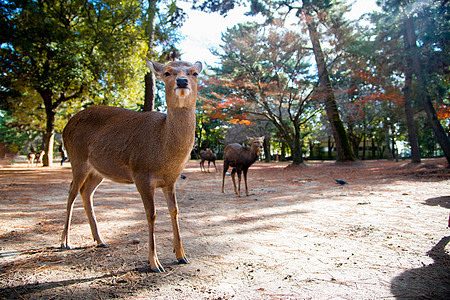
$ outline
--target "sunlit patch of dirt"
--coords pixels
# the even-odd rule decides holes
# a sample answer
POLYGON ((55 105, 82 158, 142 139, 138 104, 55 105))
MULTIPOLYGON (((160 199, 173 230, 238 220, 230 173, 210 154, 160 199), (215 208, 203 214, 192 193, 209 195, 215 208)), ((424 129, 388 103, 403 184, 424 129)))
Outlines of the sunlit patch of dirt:
POLYGON ((221 193, 222 163, 217 161, 218 172, 200 172, 199 161, 190 161, 183 173, 187 178, 178 180, 177 189, 181 234, 190 264, 178 265, 172 250, 172 228, 165 201, 160 190, 156 195, 156 233, 157 253, 167 273, 151 274, 147 261, 148 249, 148 226, 139 193, 133 185, 117 184, 107 180, 97 190, 94 202, 100 230, 110 248, 95 248, 80 198, 75 202, 71 230, 72 250, 59 250, 59 240, 64 220, 67 193, 71 179, 70 167, 30 168, 24 163, 0 168, 0 299, 107 299, 111 298, 144 299, 364 299, 399 298, 446 299, 450 292, 450 231, 447 227, 450 205, 450 172, 444 159, 431 159, 417 165, 406 162, 368 161, 347 164, 330 162, 309 161, 299 166, 291 166, 287 162, 271 163, 256 162, 248 172, 249 196, 236 197, 230 176, 225 177, 225 192, 221 193), (344 180, 348 184, 338 185, 336 179, 344 180))

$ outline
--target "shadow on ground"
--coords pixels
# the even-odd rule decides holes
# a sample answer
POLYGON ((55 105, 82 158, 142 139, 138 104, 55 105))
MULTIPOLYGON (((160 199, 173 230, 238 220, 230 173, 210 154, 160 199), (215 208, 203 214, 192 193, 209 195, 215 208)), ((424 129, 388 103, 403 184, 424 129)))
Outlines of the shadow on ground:
POLYGON ((450 236, 445 236, 426 254, 434 260, 432 264, 419 268, 407 270, 392 280, 391 290, 393 295, 398 299, 409 299, 413 298, 422 299, 449 299, 450 295, 450 257, 445 250, 446 245, 450 242, 450 236))

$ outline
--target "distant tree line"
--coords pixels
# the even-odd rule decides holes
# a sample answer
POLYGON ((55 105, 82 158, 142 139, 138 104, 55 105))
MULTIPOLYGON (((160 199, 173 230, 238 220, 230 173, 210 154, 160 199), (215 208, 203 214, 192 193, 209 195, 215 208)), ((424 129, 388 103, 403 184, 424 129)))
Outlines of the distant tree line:
MULTIPOLYGON (((263 15, 264 23, 242 22, 223 33, 221 46, 213 52, 220 60, 219 65, 209 66, 202 77, 197 116, 196 144, 193 157, 206 148, 214 149, 220 159, 225 144, 232 142, 244 143, 248 136, 265 136, 264 160, 289 158, 298 165, 306 158, 335 159, 341 161, 384 157, 392 159, 401 154, 397 148, 399 142, 407 148, 412 162, 420 162, 422 157, 441 154, 450 160, 449 45, 449 5, 447 1, 380 0, 381 12, 373 12, 354 22, 346 17, 351 4, 326 0, 311 0, 305 1, 219 0, 215 1, 192 1, 193 8, 225 15, 237 6, 245 4, 249 15, 263 15)), ((162 89, 145 67, 144 58, 166 61, 178 59, 183 49, 177 49, 180 36, 178 30, 188 16, 174 1, 104 0, 7 0, 0 3, 0 60, 2 68, 0 75, 0 142, 9 152, 28 151, 30 145, 45 150, 44 164, 50 166, 54 150, 59 147, 62 128, 72 115, 85 107, 98 104, 121 106, 137 110, 164 110, 164 101, 155 87, 162 89)))

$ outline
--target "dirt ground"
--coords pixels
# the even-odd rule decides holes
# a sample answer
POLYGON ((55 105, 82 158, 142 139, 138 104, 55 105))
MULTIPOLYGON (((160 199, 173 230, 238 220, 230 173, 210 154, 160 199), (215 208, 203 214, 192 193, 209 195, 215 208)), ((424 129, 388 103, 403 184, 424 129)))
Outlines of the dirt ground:
POLYGON ((156 241, 159 258, 167 272, 160 274, 151 273, 146 259, 148 251, 148 232, 143 205, 134 186, 104 181, 95 194, 95 207, 100 230, 110 248, 95 248, 79 196, 75 204, 71 232, 72 250, 58 250, 66 206, 66 198, 71 177, 69 164, 49 168, 29 167, 23 163, 0 167, 0 298, 11 299, 240 299, 450 299, 450 231, 447 227, 450 207, 450 170, 443 159, 425 160, 420 166, 411 166, 406 162, 370 161, 348 165, 329 162, 310 162, 300 167, 287 167, 288 163, 256 163, 249 170, 250 196, 238 198, 233 192, 230 176, 226 178, 225 193, 221 193, 221 172, 201 173, 198 161, 190 161, 185 171, 186 178, 177 183, 181 233, 185 250, 190 261, 188 265, 178 265, 173 252, 170 219, 162 192, 157 193, 156 241), (348 184, 342 186, 335 183, 335 179, 347 180, 348 184))

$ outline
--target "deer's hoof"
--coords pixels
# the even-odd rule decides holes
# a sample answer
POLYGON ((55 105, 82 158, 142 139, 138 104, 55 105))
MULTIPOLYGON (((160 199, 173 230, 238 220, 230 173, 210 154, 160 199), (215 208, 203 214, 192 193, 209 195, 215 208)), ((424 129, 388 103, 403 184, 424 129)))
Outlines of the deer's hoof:
POLYGON ((179 264, 188 264, 189 262, 187 258, 185 257, 181 257, 183 258, 179 258, 178 261, 179 264))
POLYGON ((61 244, 60 249, 66 250, 70 250, 71 248, 72 247, 68 244, 61 244))
POLYGON ((165 271, 163 267, 161 266, 157 267, 159 266, 152 268, 151 267, 151 271, 154 273, 164 273, 165 271))
POLYGON ((109 248, 109 246, 105 243, 101 243, 97 245, 96 248, 109 248))

